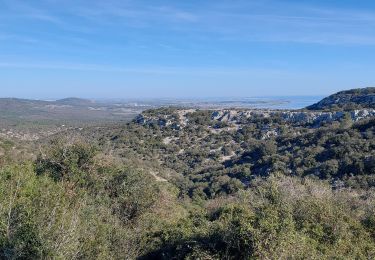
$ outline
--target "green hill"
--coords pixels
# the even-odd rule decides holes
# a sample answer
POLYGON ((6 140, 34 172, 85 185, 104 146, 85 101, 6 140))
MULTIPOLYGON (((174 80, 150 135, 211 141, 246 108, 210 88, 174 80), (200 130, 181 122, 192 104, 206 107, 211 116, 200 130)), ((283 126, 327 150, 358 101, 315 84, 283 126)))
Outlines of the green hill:
POLYGON ((334 109, 347 110, 365 108, 375 108, 375 87, 371 87, 367 88, 362 88, 343 91, 337 93, 332 95, 325 98, 319 102, 306 108, 312 110, 321 110, 334 109))

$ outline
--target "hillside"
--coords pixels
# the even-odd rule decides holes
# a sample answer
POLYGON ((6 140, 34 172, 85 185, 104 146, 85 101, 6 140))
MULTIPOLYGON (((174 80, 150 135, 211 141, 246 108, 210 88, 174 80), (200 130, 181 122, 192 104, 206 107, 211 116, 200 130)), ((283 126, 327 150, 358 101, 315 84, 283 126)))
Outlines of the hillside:
MULTIPOLYGON (((362 183, 363 176, 372 184, 362 184, 372 186, 375 180, 371 177, 375 170, 373 166, 375 158, 375 145, 372 135, 374 131, 375 110, 350 112, 302 112, 290 111, 230 110, 160 109, 146 111, 137 117, 133 122, 118 132, 108 133, 110 139, 113 140, 114 150, 122 154, 139 154, 148 161, 161 162, 161 168, 166 168, 186 176, 190 181, 197 180, 201 174, 207 176, 201 180, 208 186, 203 189, 199 185, 199 191, 203 197, 215 197, 216 191, 211 190, 210 185, 217 185, 216 179, 208 176, 230 176, 229 180, 240 180, 241 186, 257 176, 267 176, 276 171, 284 174, 298 176, 306 176, 310 175, 329 180, 333 186, 338 182, 342 181, 347 185, 362 183), (336 167, 330 174, 324 173, 325 167, 336 167), (348 162, 360 162, 361 166, 348 166, 348 162)), ((195 184, 186 193, 195 194, 195 184)))
POLYGON ((370 88, 355 89, 344 91, 342 91, 325 98, 317 103, 307 107, 308 110, 327 110, 331 109, 338 110, 348 110, 370 108, 375 108, 375 87, 368 87, 370 88))
MULTIPOLYGON (((0 259, 7 259, 231 259, 310 259, 375 259, 375 109, 369 108, 343 111, 273 110, 236 108, 226 109, 172 108, 148 109, 128 122, 90 124, 84 127, 65 127, 54 133, 27 141, 14 141, 0 134, 0 206, 0 230, 0 259)), ((22 107, 48 106, 58 104, 44 101, 37 104, 29 101, 9 100, 9 104, 15 103, 22 107)), ((69 106, 82 100, 69 99, 57 106, 69 106)), ((18 135, 12 139, 22 140, 24 136, 18 135)))
MULTIPOLYGON (((261 259, 292 258, 295 252, 306 258, 368 258, 372 259, 375 255, 374 209, 375 201, 375 114, 363 111, 331 112, 275 111, 233 109, 211 110, 162 108, 145 111, 126 125, 83 130, 79 134, 84 136, 88 143, 96 144, 112 160, 117 160, 130 167, 140 169, 154 181, 163 187, 173 187, 178 199, 177 203, 163 192, 161 199, 166 211, 160 210, 160 204, 156 204, 158 216, 148 221, 165 223, 152 225, 142 222, 138 224, 147 228, 143 238, 150 242, 142 245, 141 259, 194 259, 203 256, 220 259, 261 259)), ((135 184, 125 179, 122 185, 128 185, 130 192, 135 184)), ((143 208, 146 219, 151 212, 143 208)), ((147 198, 149 192, 139 195, 147 198)))

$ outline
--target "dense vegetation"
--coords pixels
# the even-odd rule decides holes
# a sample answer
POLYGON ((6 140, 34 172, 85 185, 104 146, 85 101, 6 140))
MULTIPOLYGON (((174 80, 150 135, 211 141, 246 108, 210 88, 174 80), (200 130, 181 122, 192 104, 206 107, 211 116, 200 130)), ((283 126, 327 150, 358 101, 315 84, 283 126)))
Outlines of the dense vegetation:
POLYGON ((327 183, 275 174, 266 179, 255 178, 248 189, 226 196, 221 196, 211 200, 199 201, 179 198, 177 189, 168 183, 158 182, 148 174, 118 165, 101 157, 94 157, 93 149, 83 144, 73 144, 61 148, 55 147, 32 165, 8 166, 1 169, 0 246, 1 258, 12 259, 60 258, 67 259, 123 259, 127 258, 160 259, 199 259, 294 258, 347 258, 370 259, 375 256, 375 193, 370 190, 350 190, 344 189, 333 191, 327 183))
POLYGON ((170 108, 146 111, 145 115, 161 119, 151 123, 135 121, 130 123, 70 130, 38 142, 18 142, 4 139, 0 141, 0 259, 306 259, 375 259, 375 118, 353 122, 349 116, 340 120, 319 125, 286 122, 276 115, 270 117, 254 116, 239 124, 212 119, 212 111, 191 111, 186 114, 186 124, 176 123, 181 118, 181 110, 170 108))
MULTIPOLYGON (((172 170, 165 177, 179 187, 182 194, 191 197, 199 197, 203 199, 211 199, 224 194, 234 193, 241 189, 246 189, 251 180, 257 177, 267 177, 276 172, 289 176, 308 177, 316 179, 326 180, 333 186, 352 188, 360 187, 366 189, 374 187, 375 181, 375 118, 354 122, 345 116, 341 121, 324 124, 319 127, 308 125, 286 123, 276 116, 264 118, 253 117, 239 126, 234 126, 224 122, 218 122, 211 119, 212 111, 198 111, 187 115, 190 123, 182 129, 175 130, 173 123, 169 127, 154 124, 146 125, 130 124, 126 127, 117 130, 113 129, 109 132, 107 138, 112 140, 108 149, 117 152, 119 157, 140 156, 141 160, 159 163, 153 168, 161 168, 160 173, 166 173, 165 169, 172 170), (269 132, 278 134, 268 136, 269 132)), ((172 110, 162 110, 149 112, 155 114, 173 114, 172 110)))

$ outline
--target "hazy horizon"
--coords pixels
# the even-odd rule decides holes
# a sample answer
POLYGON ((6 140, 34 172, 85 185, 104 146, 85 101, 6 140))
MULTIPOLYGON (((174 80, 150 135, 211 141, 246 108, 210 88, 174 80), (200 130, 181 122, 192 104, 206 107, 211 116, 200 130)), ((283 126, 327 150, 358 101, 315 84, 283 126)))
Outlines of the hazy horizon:
MULTIPOLYGON (((97 98, 99 99, 91 98, 84 98, 81 104, 85 104, 84 100, 92 101, 97 105, 124 105, 136 107, 197 107, 204 108, 202 107, 211 108, 216 107, 227 108, 234 107, 239 108, 272 109, 301 109, 316 103, 321 100, 325 96, 265 96, 261 97, 202 97, 166 98, 97 98)), ((79 97, 66 97, 68 98, 34 99, 30 101, 41 101, 56 102, 65 99, 82 99, 79 97)), ((29 101, 31 99, 21 99, 29 101)), ((1 101, 5 98, 0 98, 1 101)))
POLYGON ((8 90, 9 94, 2 94, 7 91, 2 91, 3 93, 0 93, 0 98, 14 98, 19 99, 42 100, 56 100, 68 98, 74 98, 96 100, 163 100, 161 99, 180 100, 202 99, 206 100, 213 99, 236 99, 259 98, 276 98, 299 97, 324 97, 342 91, 351 89, 353 88, 349 88, 343 89, 344 88, 333 91, 328 91, 312 94, 303 94, 293 93, 284 95, 280 94, 272 95, 274 94, 263 94, 253 95, 249 94, 233 95, 233 93, 230 93, 227 95, 220 94, 216 95, 212 95, 205 93, 196 94, 196 95, 187 93, 185 94, 174 94, 170 95, 166 94, 160 94, 157 90, 154 92, 150 92, 145 95, 142 93, 132 92, 128 95, 125 94, 116 96, 115 94, 111 95, 112 91, 110 92, 94 95, 90 95, 90 91, 83 93, 67 93, 54 95, 34 94, 30 94, 27 92, 21 93, 9 91, 8 90))
POLYGON ((256 100, 269 99, 273 100, 277 99, 300 98, 322 98, 326 95, 288 95, 284 96, 280 95, 276 96, 271 95, 267 96, 241 96, 243 97, 235 96, 196 96, 170 97, 166 96, 154 97, 143 97, 139 96, 131 97, 101 97, 79 96, 72 96, 50 97, 34 97, 12 96, 1 96, 0 94, 0 99, 20 99, 42 101, 55 101, 67 99, 79 99, 97 101, 145 101, 162 100, 171 101, 175 100, 182 101, 213 101, 234 100, 256 100))

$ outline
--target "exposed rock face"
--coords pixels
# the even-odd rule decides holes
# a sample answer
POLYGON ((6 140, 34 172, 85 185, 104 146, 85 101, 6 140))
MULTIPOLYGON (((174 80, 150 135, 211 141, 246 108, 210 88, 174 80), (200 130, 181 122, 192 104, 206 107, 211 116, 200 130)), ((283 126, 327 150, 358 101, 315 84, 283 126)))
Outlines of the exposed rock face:
MULTIPOLYGON (((209 110, 211 113, 211 117, 205 117, 204 120, 208 120, 231 124, 235 127, 239 127, 255 117, 268 118, 272 117, 294 125, 318 126, 322 123, 327 123, 335 121, 339 121, 347 115, 355 122, 366 118, 375 117, 375 87, 371 88, 356 89, 339 92, 326 98, 311 106, 307 107, 307 111, 303 110, 287 110, 231 109, 209 110)), ((196 109, 171 109, 167 110, 155 110, 150 113, 144 113, 135 118, 135 122, 144 125, 157 125, 161 127, 171 127, 175 129, 179 129, 189 125, 189 115, 199 111, 196 109)), ((265 135, 267 136, 278 135, 272 130, 265 135)))
POLYGON ((290 121, 294 123, 301 123, 318 124, 322 122, 329 122, 341 120, 344 117, 345 113, 348 113, 353 121, 359 121, 359 120, 375 116, 375 109, 365 109, 363 110, 357 110, 346 112, 339 111, 337 112, 282 112, 281 114, 282 118, 286 120, 286 121, 290 121))
MULTIPOLYGON (((375 117, 375 109, 366 109, 349 111, 345 112, 341 111, 333 112, 311 111, 291 111, 269 110, 240 110, 233 109, 229 110, 216 110, 211 112, 211 120, 219 122, 223 122, 237 125, 246 124, 247 121, 253 117, 259 117, 264 118, 277 117, 286 122, 293 124, 299 124, 303 125, 308 124, 312 126, 319 125, 326 122, 327 123, 335 121, 339 121, 347 114, 354 122, 371 117, 375 117)), ((189 114, 199 110, 185 110, 181 109, 177 111, 180 116, 176 117, 170 114, 158 114, 151 116, 141 114, 135 118, 135 122, 144 125, 149 125, 154 124, 163 127, 171 127, 175 129, 179 129, 189 124, 187 116, 189 114)))
POLYGON ((346 110, 356 108, 375 108, 375 86, 370 88, 356 89, 345 91, 339 92, 330 96, 325 98, 319 102, 310 106, 306 109, 313 110, 318 110, 333 109, 337 108, 346 110))
POLYGON ((176 120, 172 115, 164 115, 152 116, 148 116, 143 114, 139 114, 134 120, 134 122, 135 122, 142 125, 157 125, 160 127, 172 127, 172 128, 177 130, 181 128, 181 125, 180 120, 176 120))

